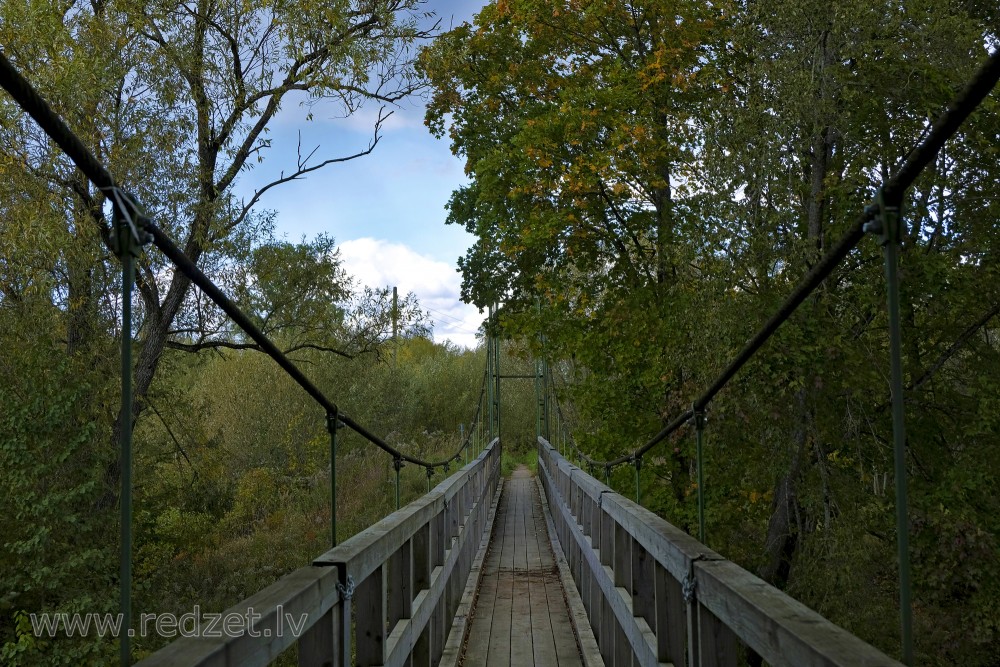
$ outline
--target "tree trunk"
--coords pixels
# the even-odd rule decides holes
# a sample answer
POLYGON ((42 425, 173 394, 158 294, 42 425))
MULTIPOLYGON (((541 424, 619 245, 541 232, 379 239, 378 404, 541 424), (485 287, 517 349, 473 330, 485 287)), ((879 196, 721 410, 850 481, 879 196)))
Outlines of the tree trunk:
MULTIPOLYGON (((801 419, 797 425, 794 436, 792 457, 788 469, 776 482, 771 508, 772 514, 769 521, 765 543, 766 563, 759 572, 762 579, 781 590, 786 586, 791 570, 792 558, 798 543, 800 532, 796 517, 800 515, 801 509, 796 496, 801 473, 801 462, 807 445, 809 430, 805 419, 801 419)), ((804 388, 796 394, 799 415, 811 414, 806 405, 806 392, 804 388)))

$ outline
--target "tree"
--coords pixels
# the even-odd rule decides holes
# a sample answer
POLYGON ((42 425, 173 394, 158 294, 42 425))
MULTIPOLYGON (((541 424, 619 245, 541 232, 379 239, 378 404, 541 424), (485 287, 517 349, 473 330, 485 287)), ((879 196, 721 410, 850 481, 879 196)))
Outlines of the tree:
MULTIPOLYGON (((687 407, 873 197, 875 187, 896 168, 998 39, 991 11, 975 3, 826 3, 803 0, 690 4, 649 0, 641 2, 498 2, 487 5, 475 23, 446 33, 420 60, 435 89, 427 123, 439 135, 449 132, 455 153, 465 157, 471 182, 452 196, 449 219, 477 234, 478 243, 462 260, 464 298, 481 305, 501 300, 505 330, 529 338, 563 370, 584 430, 577 440, 597 457, 627 453, 687 407)), ((879 251, 866 241, 712 404, 706 469, 709 543, 888 652, 895 646, 895 536, 884 474, 891 469, 883 281, 879 251)), ((982 160, 997 137, 995 101, 988 100, 908 194, 903 264, 908 381, 912 387, 910 441, 916 578, 922 651, 947 663, 985 664, 998 639, 987 600, 994 572, 972 585, 964 575, 940 578, 934 573, 953 560, 939 532, 958 511, 966 555, 993 553, 995 466, 967 471, 969 452, 987 444, 979 435, 956 439, 953 426, 973 418, 965 371, 990 387, 998 376, 990 324, 997 302, 991 257, 996 244, 996 160, 982 160)), ((642 468, 655 481, 643 498, 650 507, 685 528, 695 524, 692 437, 682 431, 652 453, 642 468)))
MULTIPOLYGON (((613 433, 634 444, 663 425, 682 405, 691 372, 666 356, 666 351, 691 344, 701 321, 696 303, 710 303, 719 284, 708 273, 714 258, 690 242, 707 226, 699 214, 693 177, 698 164, 699 112, 722 92, 714 56, 726 39, 725 6, 694 2, 608 3, 554 0, 543 2, 500 2, 485 7, 474 26, 456 27, 423 53, 420 64, 436 89, 426 119, 438 136, 449 130, 455 153, 465 156, 472 183, 452 195, 448 222, 464 225, 479 241, 460 262, 464 277, 463 297, 481 306, 501 299, 505 329, 514 334, 545 332, 548 355, 574 358, 590 372, 579 377, 577 397, 607 429, 594 435, 595 444, 613 433)), ((687 468, 685 455, 673 462, 676 497, 684 497, 680 473, 687 468)))
MULTIPOLYGON (((389 108, 421 86, 411 69, 413 43, 430 33, 422 27, 421 0, 339 0, 335 2, 142 2, 97 0, 57 3, 0 3, 0 41, 6 54, 121 183, 194 262, 218 277, 229 271, 272 281, 244 287, 241 298, 264 322, 281 328, 290 346, 305 344, 341 349, 341 336, 357 335, 345 317, 347 306, 320 300, 347 297, 348 285, 332 259, 321 254, 333 246, 328 239, 298 246, 276 243, 269 237, 271 216, 258 210, 269 190, 319 169, 365 156, 374 149, 389 108), (334 101, 346 116, 368 103, 380 106, 370 142, 340 155, 323 150, 304 153, 277 178, 243 201, 232 194, 239 177, 264 159, 271 145, 268 132, 282 109, 322 99, 334 101), (322 268, 320 276, 302 272, 322 268)), ((118 493, 118 421, 112 415, 116 380, 114 340, 120 334, 118 264, 110 250, 111 231, 106 193, 95 190, 33 123, 4 95, 0 100, 0 315, 3 325, 3 355, 18 355, 13 368, 38 368, 37 386, 2 374, 0 393, 23 406, 5 417, 5 450, 18 465, 4 470, 30 498, 49 498, 38 521, 70 516, 78 527, 63 532, 74 539, 103 534, 118 493), (59 453, 49 469, 70 486, 48 497, 35 460, 59 453), (85 426, 86 442, 61 437, 70 425, 85 426), (45 436, 28 437, 31 420, 45 417, 45 436), (29 350, 17 342, 39 327, 29 350), (47 412, 41 407, 49 399, 64 412, 47 412), (95 483, 93 471, 104 469, 104 484, 95 483), (71 452, 76 469, 58 452, 71 452)), ((139 258, 133 424, 145 413, 167 347, 219 339, 227 332, 191 328, 192 323, 218 327, 218 319, 199 320, 198 305, 206 305, 187 278, 151 249, 139 258)), ((0 631, 5 641, 15 638, 13 614, 24 610, 80 610, 88 599, 104 604, 104 581, 90 589, 30 590, 3 598, 0 631)), ((36 539, 19 529, 14 539, 41 569, 52 560, 43 554, 77 552, 56 542, 36 539)), ((40 574, 3 546, 2 567, 25 567, 25 578, 40 574)), ((75 570, 67 564, 68 580, 90 581, 75 570)))
MULTIPOLYGON (((278 179, 258 189, 248 201, 236 201, 232 188, 241 173, 262 159, 270 146, 267 130, 284 103, 321 97, 338 101, 346 115, 368 102, 391 106, 419 87, 410 69, 410 46, 428 33, 418 27, 419 0, 346 1, 320 6, 309 2, 235 3, 202 0, 192 3, 71 3, 61 10, 6 7, 3 41, 11 58, 40 88, 71 127, 84 137, 121 183, 125 183, 196 264, 230 252, 227 241, 239 235, 251 235, 263 224, 254 208, 269 189, 324 167, 367 155, 375 147, 386 112, 379 113, 371 143, 352 154, 313 160, 311 152, 278 179)), ((110 233, 102 193, 96 191, 22 119, 16 120, 23 134, 4 150, 62 197, 68 215, 64 217, 83 258, 69 264, 69 298, 81 321, 91 322, 102 317, 94 303, 109 284, 93 285, 93 268, 110 262, 110 233)), ((142 317, 138 332, 133 419, 138 418, 176 320, 188 299, 190 280, 151 252, 140 258, 137 281, 142 317)), ((117 463, 110 464, 105 507, 114 500, 118 473, 117 463)), ((87 324, 69 333, 71 342, 86 339, 87 324)))

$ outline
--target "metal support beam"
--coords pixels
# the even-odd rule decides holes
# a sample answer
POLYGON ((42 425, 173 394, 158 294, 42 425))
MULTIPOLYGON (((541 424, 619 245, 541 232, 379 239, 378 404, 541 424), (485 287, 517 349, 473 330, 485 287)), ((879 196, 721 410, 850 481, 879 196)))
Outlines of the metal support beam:
POLYGON ((332 546, 337 546, 337 502, 336 479, 336 434, 339 420, 337 407, 333 407, 335 408, 327 413, 327 427, 330 437, 330 487, 331 509, 331 540, 332 546))
POLYGON ((705 507, 704 486, 703 463, 703 433, 705 421, 705 412, 694 406, 692 409, 694 414, 696 433, 696 465, 697 473, 699 541, 704 544, 706 539, 705 534, 705 518, 704 514, 705 507))
POLYGON ((113 248, 122 263, 121 377, 121 401, 119 417, 120 511, 120 534, 119 583, 121 623, 120 644, 120 661, 123 667, 131 664, 130 632, 132 628, 131 584, 132 580, 132 530, 133 508, 132 502, 133 480, 133 419, 134 401, 132 377, 132 294, 135 281, 135 264, 143 245, 151 241, 151 237, 142 229, 147 220, 133 199, 115 186, 104 191, 114 205, 114 227, 113 248))
POLYGON ((131 243, 126 238, 129 233, 121 231, 124 225, 118 220, 118 238, 121 245, 122 275, 121 381, 120 435, 120 609, 123 630, 120 635, 120 660, 123 667, 131 664, 129 629, 131 629, 132 531, 132 446, 132 424, 133 400, 131 347, 132 343, 132 293, 135 277, 135 258, 130 250, 131 243))
POLYGON ((898 199, 887 201, 884 189, 879 189, 875 204, 865 210, 870 220, 865 226, 865 231, 880 234, 880 242, 883 247, 886 281, 890 352, 890 381, 893 431, 897 542, 900 595, 900 614, 902 662, 907 665, 913 665, 911 581, 909 550, 908 492, 907 488, 905 414, 901 344, 899 265, 899 255, 904 223, 901 215, 902 191, 897 195, 898 199))

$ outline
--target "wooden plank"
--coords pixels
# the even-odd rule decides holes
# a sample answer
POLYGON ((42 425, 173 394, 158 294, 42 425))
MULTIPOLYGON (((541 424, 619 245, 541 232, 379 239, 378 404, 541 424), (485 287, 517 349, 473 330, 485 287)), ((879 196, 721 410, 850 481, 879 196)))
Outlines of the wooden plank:
POLYGON ((703 605, 736 633, 738 637, 772 665, 805 666, 833 666, 900 667, 900 663, 825 619, 820 615, 731 562, 725 561, 700 561, 695 564, 698 598, 703 605))
MULTIPOLYGON (((614 571, 600 563, 600 554, 591 548, 583 550, 584 567, 589 568, 594 575, 595 582, 601 590, 604 604, 600 631, 604 634, 606 628, 611 628, 616 624, 622 627, 632 651, 641 665, 658 665, 655 648, 649 644, 649 638, 634 621, 630 593, 624 588, 617 588, 614 584, 614 571)), ((613 656, 613 652, 608 652, 614 640, 610 633, 606 638, 599 640, 602 654, 607 662, 613 656)), ((586 539, 579 531, 572 531, 572 537, 579 545, 586 539)))
POLYGON ((526 470, 520 469, 514 471, 511 482, 514 492, 514 535, 515 549, 513 581, 513 599, 511 607, 510 636, 510 660, 512 665, 527 665, 534 664, 534 628, 531 621, 533 612, 538 600, 532 600, 532 575, 528 570, 528 522, 530 518, 529 508, 528 481, 525 476, 526 470))
POLYGON ((487 664, 491 627, 499 577, 493 576, 486 576, 483 580, 480 588, 469 635, 464 652, 464 660, 462 664, 466 667, 483 667, 487 664))
MULTIPOLYGON (((524 521, 525 532, 526 568, 530 571, 543 571, 543 554, 547 554, 549 550, 546 544, 540 545, 539 531, 544 529, 544 524, 540 520, 540 506, 537 488, 532 478, 525 481, 525 496, 526 494, 524 521)), ((548 559, 551 568, 551 555, 548 559)))
POLYGON ((629 532, 620 525, 615 523, 613 528, 614 532, 614 581, 616 587, 627 588, 631 586, 631 548, 633 540, 629 532))
POLYGON ((296 570, 259 592, 225 611, 222 616, 237 615, 247 618, 253 613, 255 634, 243 633, 239 636, 226 638, 183 638, 173 642, 139 663, 145 667, 180 664, 206 666, 219 664, 224 659, 226 664, 267 665, 298 639, 290 630, 287 620, 292 619, 296 622, 305 613, 306 619, 303 631, 307 630, 324 618, 340 599, 336 589, 338 573, 336 568, 310 566, 296 570))
POLYGON ((612 614, 610 610, 608 601, 601 595, 598 599, 602 621, 598 631, 598 642, 600 649, 601 655, 606 665, 614 665, 613 638, 613 631, 614 625, 611 620, 612 614))
POLYGON ((226 657, 226 640, 219 638, 188 637, 173 642, 159 651, 138 663, 144 667, 171 667, 177 665, 197 665, 201 667, 231 667, 226 657))
MULTIPOLYGON (((531 593, 531 616, 530 621, 532 632, 533 665, 557 665, 558 661, 556 644, 555 629, 561 620, 564 627, 560 627, 560 632, 572 638, 572 629, 569 624, 568 613, 561 593, 551 590, 553 583, 557 583, 558 579, 551 565, 544 568, 541 564, 544 559, 540 554, 537 573, 531 593)), ((544 521, 538 521, 542 530, 536 531, 535 538, 536 549, 542 553, 547 553, 551 562, 551 548, 548 544, 547 531, 544 531, 544 521)))
POLYGON ((497 581, 497 591, 493 609, 489 643, 487 650, 487 664, 491 667, 505 667, 510 665, 511 618, 513 601, 513 578, 511 574, 513 570, 515 544, 514 539, 514 524, 516 520, 513 502, 514 491, 512 482, 504 485, 509 491, 502 500, 504 507, 504 519, 502 532, 500 536, 501 544, 496 573, 497 581))
MULTIPOLYGON (((447 587, 456 581, 455 574, 464 544, 479 537, 471 531, 462 531, 453 549, 449 550, 443 564, 433 569, 430 574, 430 582, 428 588, 418 593, 413 602, 412 620, 408 623, 406 633, 400 634, 400 642, 397 646, 390 643, 385 665, 390 666, 401 665, 405 663, 412 649, 414 653, 413 660, 414 664, 421 663, 426 659, 429 664, 437 664, 443 652, 452 619, 444 614, 444 609, 441 603, 447 587)), ((421 537, 419 533, 415 537, 415 542, 419 544, 421 537)))
MULTIPOLYGON (((437 601, 432 613, 432 629, 431 656, 432 664, 438 664, 442 655, 448 632, 447 624, 450 620, 446 615, 445 604, 442 596, 437 601)), ((442 577, 442 590, 447 584, 447 577, 442 577)))
POLYGON ((386 568, 380 565, 357 588, 352 601, 355 608, 355 664, 361 667, 381 665, 385 662, 386 632, 386 568))
POLYGON ((528 476, 508 481, 496 520, 492 545, 485 569, 492 568, 494 572, 485 572, 471 627, 463 664, 473 667, 480 665, 582 665, 560 582, 554 571, 556 559, 552 552, 552 537, 543 521, 545 517, 537 485, 528 476), (492 595, 493 608, 488 610, 484 599, 492 595))
POLYGON ((645 549, 678 580, 683 580, 690 570, 690 561, 698 559, 721 560, 721 556, 699 542, 692 536, 687 534, 641 506, 615 493, 606 493, 603 499, 602 506, 615 523, 619 524, 645 549))
MULTIPOLYGON (((538 484, 541 488, 540 501, 545 518, 551 547, 568 613, 568 621, 579 643, 570 641, 560 615, 553 615, 552 620, 558 661, 559 665, 595 667, 600 667, 604 665, 594 633, 594 628, 589 622, 579 590, 574 584, 567 560, 560 542, 556 522, 562 523, 560 510, 553 513, 549 498, 558 505, 562 499, 556 494, 554 481, 548 476, 551 469, 540 465, 541 475, 538 484)), ((553 599, 554 581, 547 589, 548 599, 553 599)))
MULTIPOLYGON (((550 624, 555 655, 555 662, 536 661, 536 664, 557 664, 561 667, 568 665, 583 665, 581 650, 577 643, 572 622, 568 611, 559 610, 560 605, 566 606, 562 596, 564 592, 560 580, 554 577, 546 580, 545 589, 548 603, 552 612, 550 616, 550 624)), ((590 641, 593 645, 592 651, 597 652, 596 643, 591 632, 590 641)))
POLYGON ((633 656, 629 640, 622 626, 614 623, 614 645, 615 667, 632 667, 633 661, 633 656))
POLYGON ((487 525, 477 558, 478 564, 473 563, 473 576, 477 581, 470 577, 469 585, 472 589, 475 599, 470 611, 471 617, 466 621, 468 636, 464 652, 464 666, 469 667, 480 667, 485 666, 488 652, 493 607, 496 599, 497 579, 488 575, 491 570, 495 573, 498 556, 491 547, 496 532, 504 520, 501 500, 505 492, 502 482, 497 487, 487 521, 487 525))
POLYGON ((512 665, 529 665, 533 663, 534 645, 534 628, 532 622, 532 613, 535 609, 538 602, 537 596, 532 600, 532 584, 530 575, 523 571, 510 573, 512 595, 510 633, 508 640, 510 647, 510 661, 512 665))
POLYGON ((389 592, 387 609, 388 619, 388 626, 391 630, 402 619, 411 617, 412 613, 413 586, 412 581, 412 541, 409 540, 393 554, 388 563, 388 582, 389 592))
POLYGON ((515 504, 514 515, 514 547, 513 570, 523 572, 528 570, 528 560, 526 530, 526 506, 525 479, 512 479, 511 484, 513 488, 513 500, 515 504))
MULTIPOLYGON (((431 570, 430 535, 430 526, 426 524, 416 531, 411 539, 413 585, 414 601, 423 591, 424 596, 430 585, 431 570)), ((412 658, 413 667, 430 667, 430 629, 425 627, 419 631, 414 647, 412 658)), ((411 617, 413 612, 413 606, 411 602, 411 617)))
POLYGON ((703 606, 698 604, 698 623, 700 664, 704 667, 735 667, 740 657, 737 638, 734 633, 713 614, 703 606))
MULTIPOLYGON (((475 462, 443 481, 429 493, 391 514, 372 526, 325 553, 313 561, 314 566, 336 565, 344 567, 347 575, 357 582, 366 579, 375 569, 383 564, 422 526, 433 519, 443 524, 442 511, 472 478, 478 469, 491 464, 499 454, 499 449, 485 451, 475 462)), ((443 560, 443 549, 439 547, 435 554, 436 559, 433 565, 440 565, 443 560)), ((441 536, 447 528, 440 524, 438 531, 441 536)))
POLYGON ((656 626, 656 604, 654 578, 654 561, 648 553, 638 542, 632 539, 631 552, 632 557, 631 570, 631 592, 634 612, 636 616, 643 618, 652 629, 656 626))
POLYGON ((338 652, 341 606, 333 606, 330 611, 299 638, 298 645, 298 663, 300 667, 342 667, 342 654, 338 652))
POLYGON ((481 667, 487 664, 493 621, 495 617, 494 611, 499 583, 497 574, 500 568, 505 528, 509 512, 506 500, 510 492, 508 484, 502 486, 501 496, 494 521, 494 530, 484 568, 484 575, 475 609, 468 642, 464 655, 464 664, 470 667, 481 667))
POLYGON ((686 606, 683 599, 681 584, 672 577, 663 566, 654 561, 654 581, 656 604, 656 621, 654 629, 657 641, 658 660, 671 662, 677 666, 685 665, 686 645, 686 606))

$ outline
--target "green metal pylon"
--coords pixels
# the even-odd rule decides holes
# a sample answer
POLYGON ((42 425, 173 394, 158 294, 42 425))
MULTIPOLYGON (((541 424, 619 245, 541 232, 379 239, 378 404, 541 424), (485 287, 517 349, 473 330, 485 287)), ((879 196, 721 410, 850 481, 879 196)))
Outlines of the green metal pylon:
POLYGON ((113 248, 122 263, 121 389, 121 402, 119 419, 120 439, 120 578, 119 584, 121 621, 120 646, 120 663, 124 666, 131 664, 130 636, 132 615, 131 594, 132 567, 133 469, 133 407, 134 401, 132 375, 132 293, 135 281, 135 263, 141 252, 141 247, 151 239, 145 229, 145 217, 134 200, 115 186, 105 191, 114 206, 114 227, 113 248))
POLYGON ((890 352, 890 376, 894 453, 894 469, 896 493, 897 548, 899 565, 902 662, 907 665, 913 665, 911 578, 908 541, 909 536, 906 458, 905 412, 901 346, 899 258, 904 223, 901 214, 901 200, 886 202, 884 189, 879 189, 875 204, 865 209, 870 220, 865 226, 866 231, 880 234, 880 243, 883 247, 886 281, 890 352))

